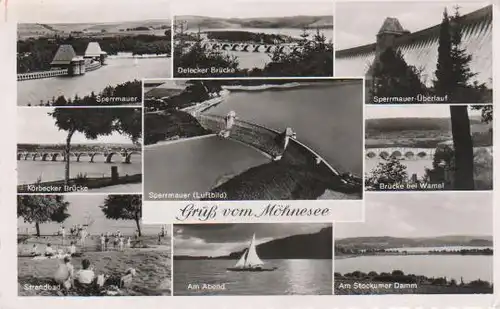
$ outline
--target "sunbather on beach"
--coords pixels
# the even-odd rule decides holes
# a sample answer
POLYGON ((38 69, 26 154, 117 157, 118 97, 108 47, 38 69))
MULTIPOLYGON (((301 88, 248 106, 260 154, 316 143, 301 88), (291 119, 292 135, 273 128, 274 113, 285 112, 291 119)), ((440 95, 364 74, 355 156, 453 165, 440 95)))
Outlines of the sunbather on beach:
POLYGON ((35 244, 33 244, 33 246, 31 250, 31 256, 38 256, 42 255, 38 252, 37 248, 37 245, 35 244))
POLYGON ((54 249, 52 247, 50 243, 49 242, 46 246, 45 253, 44 255, 47 257, 50 257, 55 255, 54 249))
POLYGON ((67 256, 64 259, 64 263, 59 265, 59 266, 55 273, 54 278, 57 283, 62 285, 66 290, 68 290, 72 287, 72 283, 74 276, 74 268, 72 264, 71 263, 71 258, 67 256))
POLYGON ((80 286, 84 287, 91 286, 94 282, 95 278, 95 274, 88 259, 83 259, 82 262, 82 269, 77 272, 75 276, 75 284, 77 284, 80 286))

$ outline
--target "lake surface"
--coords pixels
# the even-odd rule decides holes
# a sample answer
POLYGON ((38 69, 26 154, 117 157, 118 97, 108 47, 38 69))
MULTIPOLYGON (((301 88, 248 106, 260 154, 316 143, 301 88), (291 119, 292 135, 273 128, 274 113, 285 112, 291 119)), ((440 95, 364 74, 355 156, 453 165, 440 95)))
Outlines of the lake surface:
POLYGON ((332 295, 332 260, 265 260, 266 267, 278 267, 276 271, 266 272, 235 272, 227 271, 226 267, 232 267, 236 264, 237 260, 174 260, 174 295, 332 295), (188 289, 188 284, 221 284, 225 282, 225 290, 203 289, 188 289))
POLYGON ((349 258, 335 260, 334 272, 343 274, 356 271, 368 272, 373 271, 378 273, 383 272, 391 272, 394 270, 401 270, 406 274, 410 274, 421 275, 429 277, 445 277, 449 280, 454 279, 459 283, 462 277, 464 282, 468 282, 479 279, 493 282, 493 256, 477 255, 408 255, 406 256, 364 256, 349 258))
MULTIPOLYGON (((38 178, 41 178, 42 182, 60 180, 64 179, 65 169, 65 162, 59 161, 44 161, 18 160, 17 168, 18 174, 18 184, 32 184, 36 182, 38 178)), ((142 174, 142 166, 140 157, 134 156, 131 164, 119 163, 109 163, 97 162, 93 163, 85 162, 70 162, 70 177, 75 178, 79 174, 86 174, 88 178, 101 177, 111 177, 111 166, 118 166, 118 172, 120 176, 138 174, 142 174)))
POLYGON ((228 139, 224 139, 213 136, 195 138, 175 143, 146 147, 144 151, 144 179, 145 199, 149 199, 148 192, 163 193, 183 193, 206 192, 213 188, 222 177, 236 175, 252 167, 271 162, 268 158, 258 151, 244 144, 228 139))
POLYGON ((41 79, 22 81, 17 82, 18 106, 39 105, 41 100, 45 102, 61 95, 72 98, 76 95, 81 97, 88 95, 92 92, 98 93, 108 86, 114 86, 128 81, 139 80, 143 78, 168 78, 171 74, 171 58, 139 58, 136 60, 125 55, 123 56, 109 56, 106 60, 106 65, 94 71, 88 72, 85 75, 72 77, 57 77, 41 79))
POLYGON ((297 139, 311 148, 320 155, 332 166, 342 172, 349 172, 361 176, 363 169, 364 148, 362 142, 363 137, 362 96, 361 83, 351 84, 344 84, 322 83, 316 86, 282 90, 248 91, 234 92, 222 103, 206 111, 205 113, 226 116, 229 111, 235 111, 239 119, 280 131, 290 127, 297 133, 297 139))

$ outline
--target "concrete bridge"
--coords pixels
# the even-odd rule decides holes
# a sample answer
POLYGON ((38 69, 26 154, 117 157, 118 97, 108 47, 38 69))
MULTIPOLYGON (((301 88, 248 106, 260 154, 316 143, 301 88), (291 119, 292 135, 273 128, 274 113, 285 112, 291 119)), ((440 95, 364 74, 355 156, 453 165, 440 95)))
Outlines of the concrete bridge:
MULTIPOLYGON (((85 162, 94 163, 98 161, 105 163, 115 163, 112 158, 119 158, 121 163, 132 163, 132 157, 135 156, 141 157, 141 153, 137 151, 123 153, 119 152, 74 152, 70 153, 70 160, 77 162, 85 162)), ((60 162, 66 161, 64 152, 17 152, 17 160, 45 161, 60 162)))
MULTIPOLYGON (((295 51, 299 51, 303 48, 296 43, 270 44, 241 42, 208 41, 204 41, 206 42, 202 42, 202 47, 211 50, 235 51, 246 52, 251 52, 272 53, 278 51, 289 53, 295 51)), ((192 41, 191 44, 195 44, 192 41)))
MULTIPOLYGON (((379 21, 383 24, 375 39, 375 43, 335 51, 335 76, 365 76, 367 80, 371 80, 371 67, 381 53, 390 47, 401 51, 407 63, 423 70, 421 75, 424 83, 431 86, 437 63, 440 22, 431 27, 411 33, 404 30, 404 20, 400 21, 395 18, 388 17, 385 21, 379 21)), ((462 45, 472 57, 470 65, 471 71, 478 74, 473 78, 480 83, 486 83, 487 87, 492 87, 492 31, 493 25, 492 4, 481 9, 462 16, 460 20, 462 27, 462 45)))
POLYGON ((397 147, 392 148, 369 148, 365 150, 365 157, 368 159, 377 159, 381 158, 386 159, 392 157, 400 159, 409 160, 432 159, 435 152, 435 148, 415 148, 397 147))
MULTIPOLYGON (((386 159, 391 157, 400 159, 405 160, 426 160, 433 159, 434 155, 436 151, 436 148, 420 148, 398 147, 391 148, 371 148, 365 149, 365 155, 366 159, 379 159, 381 158, 386 159)), ((480 155, 484 153, 491 155, 493 151, 493 147, 474 147, 473 151, 475 155, 480 155)))

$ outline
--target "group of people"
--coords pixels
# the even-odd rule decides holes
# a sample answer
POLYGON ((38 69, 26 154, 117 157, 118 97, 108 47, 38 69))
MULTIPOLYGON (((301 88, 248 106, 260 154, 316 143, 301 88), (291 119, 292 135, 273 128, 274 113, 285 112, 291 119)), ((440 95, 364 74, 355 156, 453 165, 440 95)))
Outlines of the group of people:
MULTIPOLYGON (((87 232, 87 227, 80 224, 74 224, 69 230, 71 236, 74 236, 79 237, 79 241, 81 246, 84 247, 85 245, 86 239, 89 235, 88 230, 87 232)), ((66 236, 66 230, 65 228, 62 224, 58 230, 58 235, 61 236, 63 245, 65 244, 66 236)))
MULTIPOLYGON (((119 230, 117 232, 112 234, 109 231, 105 234, 101 234, 100 237, 101 251, 105 251, 109 250, 111 247, 110 241, 112 244, 113 249, 117 248, 121 251, 125 250, 124 249, 125 243, 125 238, 121 233, 119 230)), ((127 237, 126 244, 126 248, 131 248, 131 237, 127 237)), ((134 236, 135 239, 138 239, 138 232, 136 232, 134 236)))
POLYGON ((76 246, 76 242, 72 241, 66 252, 62 249, 57 250, 53 248, 51 243, 47 243, 44 253, 38 252, 38 246, 37 244, 33 244, 31 251, 31 256, 34 257, 43 256, 49 258, 59 256, 70 256, 74 257, 79 255, 77 252, 76 246))
POLYGON ((59 265, 54 275, 54 281, 64 287, 65 290, 69 290, 72 288, 82 288, 92 290, 101 288, 105 285, 113 285, 119 288, 125 287, 131 283, 132 279, 136 274, 136 270, 132 268, 127 269, 124 275, 116 277, 102 274, 96 275, 90 261, 87 259, 83 259, 81 263, 81 269, 76 272, 71 262, 71 257, 67 256, 63 259, 63 263, 59 265))

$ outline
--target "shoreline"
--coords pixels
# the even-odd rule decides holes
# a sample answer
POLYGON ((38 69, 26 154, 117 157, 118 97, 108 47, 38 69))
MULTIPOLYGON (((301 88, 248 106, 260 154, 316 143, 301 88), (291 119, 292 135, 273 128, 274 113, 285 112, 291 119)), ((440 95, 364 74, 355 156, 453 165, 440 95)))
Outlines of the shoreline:
POLYGON ((118 179, 114 180, 110 177, 94 178, 88 178, 81 180, 74 178, 70 179, 67 186, 64 184, 64 180, 51 181, 39 183, 18 185, 17 188, 17 193, 56 193, 87 192, 92 189, 104 188, 111 186, 127 184, 134 184, 142 182, 142 174, 134 174, 132 175, 120 176, 118 179))

